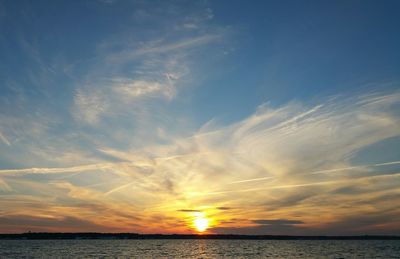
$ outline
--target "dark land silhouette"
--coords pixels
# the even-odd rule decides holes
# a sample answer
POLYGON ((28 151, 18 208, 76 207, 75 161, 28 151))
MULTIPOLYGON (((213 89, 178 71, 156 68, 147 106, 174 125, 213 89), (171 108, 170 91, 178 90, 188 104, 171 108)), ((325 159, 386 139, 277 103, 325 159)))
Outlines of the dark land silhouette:
POLYGON ((0 239, 24 240, 67 239, 223 239, 232 240, 236 239, 243 240, 400 240, 400 236, 378 235, 341 236, 300 236, 278 235, 254 235, 216 234, 149 234, 127 233, 96 233, 92 232, 84 233, 62 233, 32 232, 27 233, 11 234, 0 234, 0 239))

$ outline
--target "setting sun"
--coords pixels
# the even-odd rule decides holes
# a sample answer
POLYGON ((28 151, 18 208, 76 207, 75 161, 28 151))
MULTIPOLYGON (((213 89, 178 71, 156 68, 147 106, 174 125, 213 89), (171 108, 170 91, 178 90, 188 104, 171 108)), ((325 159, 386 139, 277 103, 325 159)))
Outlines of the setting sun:
POLYGON ((194 224, 197 230, 197 231, 201 232, 205 231, 208 227, 209 226, 209 222, 208 219, 204 218, 197 218, 194 220, 194 224))

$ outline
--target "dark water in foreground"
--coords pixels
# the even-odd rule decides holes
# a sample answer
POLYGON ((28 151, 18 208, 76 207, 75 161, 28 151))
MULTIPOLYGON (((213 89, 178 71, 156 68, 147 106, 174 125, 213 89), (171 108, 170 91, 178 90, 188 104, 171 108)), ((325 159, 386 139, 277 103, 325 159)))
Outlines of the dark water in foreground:
POLYGON ((253 258, 377 258, 400 258, 400 240, 0 240, 0 258, 84 258, 96 257, 129 258, 253 258))

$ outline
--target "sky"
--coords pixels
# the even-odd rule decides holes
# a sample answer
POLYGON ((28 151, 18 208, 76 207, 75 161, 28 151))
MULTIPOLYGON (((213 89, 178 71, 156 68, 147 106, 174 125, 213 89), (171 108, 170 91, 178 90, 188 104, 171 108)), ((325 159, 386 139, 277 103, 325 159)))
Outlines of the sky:
POLYGON ((198 233, 233 234, 336 235, 400 235, 400 31, 399 0, 299 1, 289 0, 148 1, 136 0, 28 1, 0 0, 0 233, 17 233, 29 231, 74 232, 198 233))

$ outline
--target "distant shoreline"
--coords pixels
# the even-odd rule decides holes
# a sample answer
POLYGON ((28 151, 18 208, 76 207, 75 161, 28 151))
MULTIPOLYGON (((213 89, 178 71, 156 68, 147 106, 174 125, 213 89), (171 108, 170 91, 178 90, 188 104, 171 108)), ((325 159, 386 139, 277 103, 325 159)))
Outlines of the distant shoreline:
POLYGON ((226 240, 400 240, 400 236, 386 235, 369 235, 347 236, 300 236, 278 235, 242 235, 228 234, 224 235, 216 234, 206 234, 202 235, 192 234, 148 234, 126 233, 92 233, 94 232, 86 233, 61 233, 29 232, 31 233, 7 234, 0 234, 0 240, 65 240, 72 239, 76 240, 93 239, 103 239, 107 240, 118 239, 142 239, 140 240, 149 239, 203 239, 226 240))

